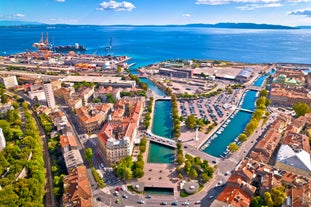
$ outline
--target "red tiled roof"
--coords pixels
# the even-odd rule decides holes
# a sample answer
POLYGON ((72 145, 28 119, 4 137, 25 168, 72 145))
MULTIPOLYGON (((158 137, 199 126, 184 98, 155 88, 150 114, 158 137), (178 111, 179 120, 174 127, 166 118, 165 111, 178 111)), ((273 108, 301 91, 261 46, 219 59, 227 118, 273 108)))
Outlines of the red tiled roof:
POLYGON ((92 192, 90 184, 87 175, 86 167, 84 166, 78 166, 78 167, 71 169, 66 177, 64 177, 64 186, 63 203, 65 207, 69 206, 82 207, 91 207, 92 205, 92 192))

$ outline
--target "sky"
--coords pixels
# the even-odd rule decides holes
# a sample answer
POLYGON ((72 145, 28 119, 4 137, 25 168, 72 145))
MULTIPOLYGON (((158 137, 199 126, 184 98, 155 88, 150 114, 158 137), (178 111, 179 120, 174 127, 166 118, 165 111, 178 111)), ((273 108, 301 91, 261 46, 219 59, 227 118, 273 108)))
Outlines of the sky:
POLYGON ((198 23, 213 24, 221 22, 233 22, 237 23, 246 22, 284 25, 288 26, 311 25, 311 0, 123 0, 25 0, 0 0, 0 20, 29 21, 51 24, 100 25, 118 25, 122 24, 139 25, 159 25, 176 24, 180 25, 194 23, 198 23))

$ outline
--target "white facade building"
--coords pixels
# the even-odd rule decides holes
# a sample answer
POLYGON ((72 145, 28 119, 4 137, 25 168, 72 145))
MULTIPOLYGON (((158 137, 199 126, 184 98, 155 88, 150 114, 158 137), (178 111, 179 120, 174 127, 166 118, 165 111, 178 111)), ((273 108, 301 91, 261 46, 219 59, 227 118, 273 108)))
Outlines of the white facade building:
POLYGON ((2 128, 0 128, 0 152, 6 145, 6 141, 3 133, 2 128))
POLYGON ((55 108, 56 104, 55 103, 55 99, 53 90, 52 85, 50 81, 46 82, 44 82, 44 90, 46 98, 47 104, 49 108, 55 108))

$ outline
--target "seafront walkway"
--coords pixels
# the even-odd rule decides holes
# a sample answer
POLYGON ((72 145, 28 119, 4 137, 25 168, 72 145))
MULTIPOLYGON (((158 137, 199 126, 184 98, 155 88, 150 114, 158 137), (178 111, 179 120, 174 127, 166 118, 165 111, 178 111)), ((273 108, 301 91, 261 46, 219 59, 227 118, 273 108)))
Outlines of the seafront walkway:
POLYGON ((147 140, 148 138, 150 141, 158 143, 164 145, 174 148, 177 148, 176 143, 176 141, 175 140, 163 137, 153 134, 152 132, 148 130, 146 133, 147 140))

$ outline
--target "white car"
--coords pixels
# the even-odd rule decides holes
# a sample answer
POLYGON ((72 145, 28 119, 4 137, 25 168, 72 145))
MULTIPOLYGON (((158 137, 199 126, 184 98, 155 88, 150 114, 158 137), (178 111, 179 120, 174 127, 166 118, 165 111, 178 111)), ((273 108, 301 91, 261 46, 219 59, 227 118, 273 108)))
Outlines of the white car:
POLYGON ((146 203, 145 202, 144 200, 138 200, 137 203, 142 204, 146 203))
POLYGON ((195 204, 201 204, 201 200, 197 200, 199 201, 195 201, 195 204))

